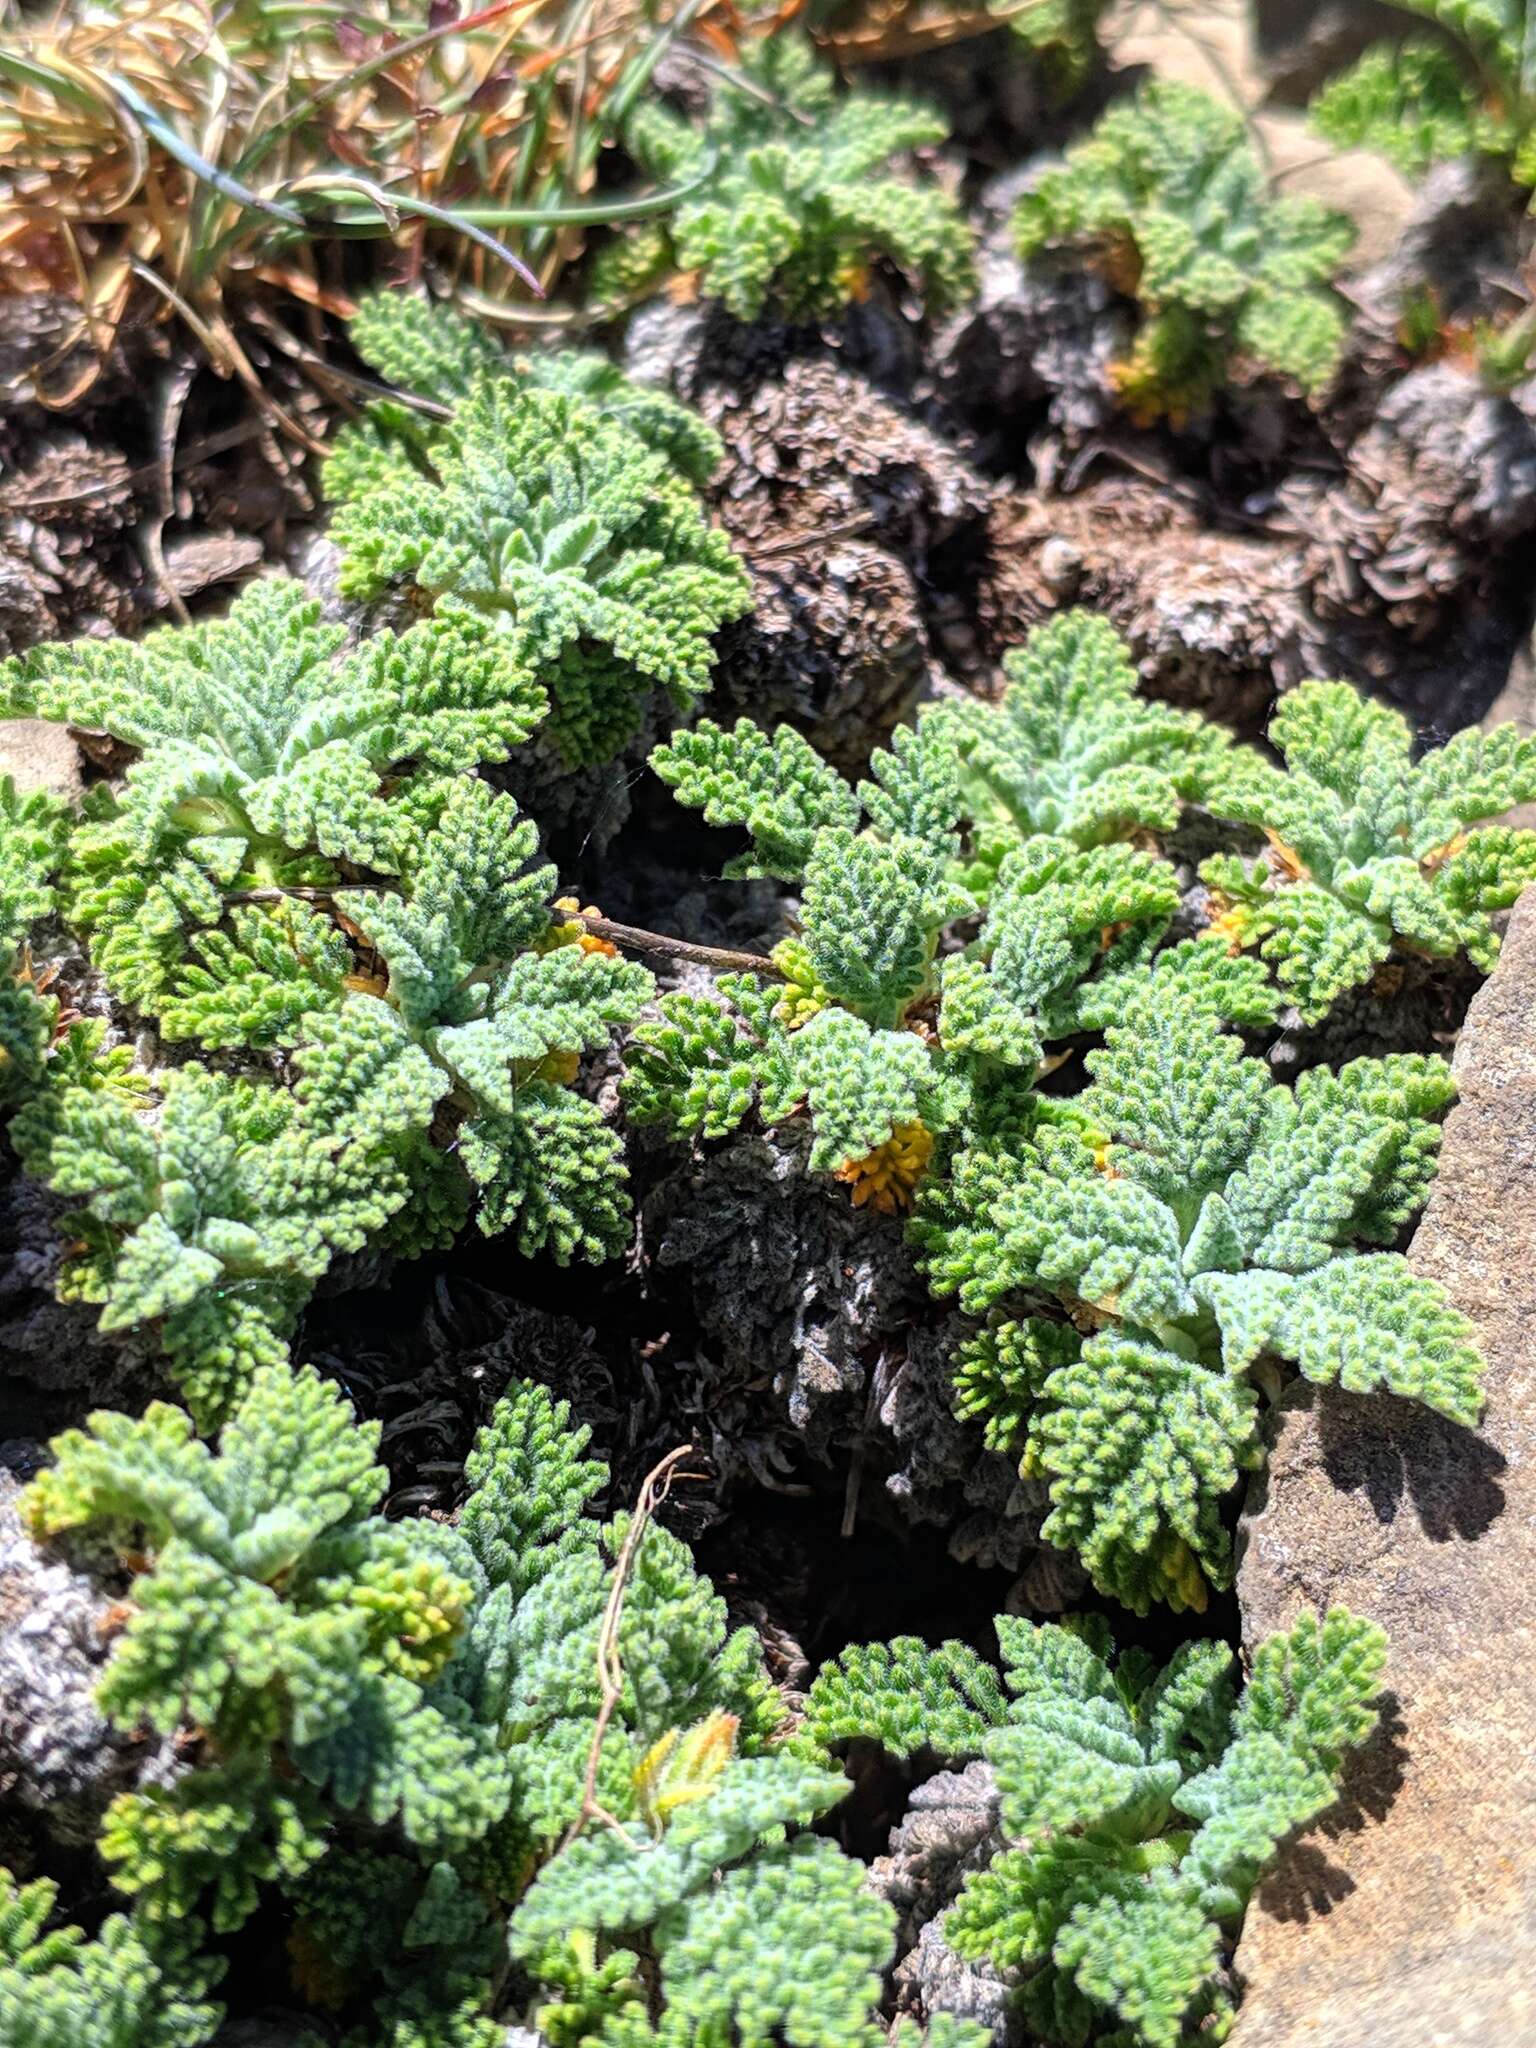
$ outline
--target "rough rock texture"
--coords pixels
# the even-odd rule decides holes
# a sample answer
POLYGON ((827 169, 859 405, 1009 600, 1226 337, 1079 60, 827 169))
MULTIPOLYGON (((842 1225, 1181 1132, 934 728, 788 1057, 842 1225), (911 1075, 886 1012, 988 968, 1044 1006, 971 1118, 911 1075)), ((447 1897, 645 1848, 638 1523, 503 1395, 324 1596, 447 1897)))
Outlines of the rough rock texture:
POLYGON ((748 389, 709 388, 698 403, 726 441, 727 462, 709 490, 718 516, 753 571, 757 602, 755 613, 724 633, 715 697, 721 711, 736 707, 766 725, 791 716, 838 765, 857 770, 912 706, 929 681, 930 657, 924 614, 936 551, 965 533, 979 540, 992 491, 952 448, 833 363, 801 359, 786 365, 782 376, 748 389))
POLYGON ((652 1192, 641 1213, 642 1258, 661 1276, 678 1273, 718 1363, 719 1389, 708 1413, 716 1455, 739 1463, 762 1428, 800 1433, 812 1455, 823 1454, 834 1435, 846 1436, 864 1410, 867 1375, 924 1299, 897 1220, 854 1209, 844 1189, 806 1174, 807 1129, 791 1127, 734 1142, 701 1163, 682 1166, 652 1192), (766 1379, 783 1411, 778 1420, 756 1391, 766 1379))
POLYGON ((1498 164, 1468 157, 1436 165, 1424 178, 1402 233, 1383 260, 1350 282, 1350 296, 1368 324, 1388 334, 1401 322, 1405 301, 1415 292, 1431 291, 1446 321, 1467 321, 1474 317, 1508 318, 1518 301, 1522 209, 1518 190, 1498 164))
POLYGON ((45 789, 70 801, 77 801, 84 791, 80 752, 67 727, 39 719, 0 720, 0 775, 9 776, 23 794, 45 789))
POLYGON ((965 1962, 944 1939, 942 1918, 969 1873, 986 1867, 1005 1845, 998 1821, 996 1786, 991 1766, 977 1760, 960 1771, 941 1772, 913 1790, 906 1815, 891 1835, 887 1852, 872 1863, 868 1884, 898 1910, 898 1956, 893 1978, 897 2009, 925 2021, 940 2012, 976 2020, 991 2027, 996 2048, 1019 2048, 1027 2038, 1019 2015, 1010 2009, 1008 1988, 990 1965, 965 1962))
POLYGON ((1248 1990, 1231 2048, 1291 2048, 1353 2041, 1379 2048, 1513 2048, 1536 2039, 1536 1994, 1528 1964, 1536 1927, 1536 1351, 1536 893, 1517 907, 1498 972, 1473 1002, 1455 1060, 1462 1098, 1448 1122, 1441 1172, 1411 1250, 1415 1268, 1442 1281, 1475 1324, 1488 1364, 1486 1421, 1469 1433, 1412 1404, 1303 1389, 1284 1400, 1266 1487, 1246 1520, 1238 1590, 1249 1645, 1290 1622, 1302 1607, 1341 1602, 1380 1621, 1391 1637, 1392 1711, 1346 1780, 1344 1803, 1320 1835, 1293 1848, 1253 1902, 1236 1958, 1248 1990))
MULTIPOLYGON (((57 1842, 78 1847, 94 1841, 106 1805, 118 1792, 151 1782, 166 1783, 174 1772, 174 1750, 169 1742, 152 1743, 115 1731, 96 1707, 93 1694, 108 1656, 113 1629, 110 1597, 88 1576, 34 1544, 16 1513, 22 1482, 11 1469, 0 1469, 0 1797, 37 1818, 57 1842)), ((31 1469, 38 1461, 14 1440, 6 1445, 7 1462, 31 1469)))
POLYGON ((79 633, 104 634, 124 629, 134 613, 133 550, 123 537, 135 514, 130 464, 111 448, 95 449, 81 437, 60 435, 32 449, 28 462, 0 482, 0 653, 13 653, 43 639, 79 633))
POLYGON ((1143 680, 1152 694, 1205 711, 1248 733, 1263 729, 1277 687, 1302 679, 1309 624, 1297 596, 1295 554, 1269 541, 1213 532, 1164 487, 1120 474, 1090 484, 1075 495, 1016 494, 1000 502, 989 529, 990 565, 983 578, 978 609, 982 648, 951 651, 956 665, 996 659, 1055 609, 1076 604, 1106 613, 1130 642, 1143 680))
POLYGON ((710 711, 717 718, 746 713, 765 725, 791 718, 838 765, 856 772, 936 678, 930 643, 934 591, 946 552, 965 554, 979 547, 993 491, 958 451, 826 354, 787 353, 786 332, 767 323, 729 328, 696 311, 664 307, 639 317, 630 327, 628 365, 633 374, 668 387, 699 410, 723 436, 727 457, 706 496, 752 572, 755 612, 722 633, 710 711))
POLYGON ((1281 520, 1295 536, 1306 608, 1319 623, 1313 646, 1336 657, 1312 672, 1341 673, 1372 683, 1411 713, 1450 730, 1479 717, 1503 684, 1511 658, 1528 625, 1530 560, 1536 539, 1536 392, 1529 384, 1512 398, 1489 396, 1465 369, 1446 361, 1410 372, 1385 396, 1372 422, 1348 450, 1343 480, 1299 473, 1280 490, 1281 520))
POLYGON ((988 463, 1006 463, 1031 421, 1048 426, 1072 446, 1111 424, 1116 408, 1107 373, 1110 364, 1128 350, 1133 325, 1127 308, 1102 277, 1081 267, 1059 270, 1039 261, 1026 267, 1014 252, 1012 232, 1005 222, 986 237, 978 253, 979 287, 976 299, 935 334, 933 350, 935 384, 949 408, 981 437, 979 452, 988 463))
POLYGON ((103 1338, 96 1329, 97 1310, 84 1304, 58 1302, 53 1289, 64 1251, 59 1219, 70 1207, 29 1176, 7 1154, 0 1157, 0 1395, 10 1432, 22 1427, 49 1431, 87 1406, 126 1406, 138 1413, 144 1397, 158 1387, 154 1340, 146 1331, 133 1331, 103 1338))

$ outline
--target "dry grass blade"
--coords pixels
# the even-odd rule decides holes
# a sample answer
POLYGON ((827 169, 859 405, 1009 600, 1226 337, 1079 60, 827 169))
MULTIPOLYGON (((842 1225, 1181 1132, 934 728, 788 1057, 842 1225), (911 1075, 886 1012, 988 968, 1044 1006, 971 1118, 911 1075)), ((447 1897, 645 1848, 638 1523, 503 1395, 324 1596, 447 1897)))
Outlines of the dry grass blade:
POLYGON ((416 12, 314 0, 122 0, 99 7, 77 0, 44 25, 9 25, 0 42, 0 292, 40 290, 75 302, 80 324, 37 375, 41 383, 66 366, 51 402, 71 404, 86 393, 134 304, 154 319, 180 317, 222 374, 239 378, 287 433, 296 425, 261 389, 239 335, 252 307, 288 288, 307 306, 349 303, 360 280, 344 245, 363 237, 392 241, 412 276, 430 259, 444 282, 525 312, 583 255, 586 229, 666 210, 686 191, 605 200, 596 193, 599 162, 671 42, 715 15, 732 19, 728 0, 504 0, 460 15, 440 0, 415 0, 416 12))

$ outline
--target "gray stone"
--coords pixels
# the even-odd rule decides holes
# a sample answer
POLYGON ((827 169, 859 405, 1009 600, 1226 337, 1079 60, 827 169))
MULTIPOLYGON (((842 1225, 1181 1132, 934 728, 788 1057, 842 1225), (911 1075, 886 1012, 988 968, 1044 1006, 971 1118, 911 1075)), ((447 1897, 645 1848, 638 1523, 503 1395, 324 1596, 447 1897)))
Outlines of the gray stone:
POLYGON ((1454 1061, 1462 1096, 1448 1121, 1441 1171, 1410 1253, 1416 1270, 1440 1280, 1474 1324, 1487 1362, 1487 1414, 1478 1432, 1460 1430, 1417 1404, 1300 1387, 1282 1402, 1267 1482, 1245 1519, 1238 1589, 1249 1647, 1309 1608, 1341 1603, 1380 1622, 1390 1635, 1389 1708, 1377 1737, 1357 1757, 1334 1815, 1289 1851, 1253 1901, 1235 1960, 1247 1991, 1231 2048, 1298 2048, 1299 2043, 1359 2042, 1373 2048, 1508 2048, 1536 2040, 1536 1996, 1529 1965, 1536 1933, 1536 1229, 1536 892, 1516 907, 1498 971, 1473 1001, 1454 1061))
POLYGON ((998 1822, 998 1793, 991 1765, 977 1760, 960 1771, 941 1772, 914 1789, 907 1814, 892 1833, 887 1854, 873 1862, 868 1883, 899 1913, 898 1948, 904 1951, 892 1975, 898 2010, 926 2020, 941 2012, 989 2026, 996 2048, 1020 2048, 1026 2036, 1006 1982, 991 1966, 964 1961, 945 1940, 942 1921, 968 1874, 986 1868, 1005 1845, 998 1822))
POLYGON ((95 1704, 94 1692, 105 1667, 119 1619, 110 1596, 89 1576, 34 1544, 16 1510, 22 1485, 10 1470, 0 1470, 0 1791, 62 1843, 79 1847, 94 1841, 106 1805, 119 1792, 150 1782, 167 1783, 176 1770, 172 1744, 129 1736, 111 1726, 95 1704))

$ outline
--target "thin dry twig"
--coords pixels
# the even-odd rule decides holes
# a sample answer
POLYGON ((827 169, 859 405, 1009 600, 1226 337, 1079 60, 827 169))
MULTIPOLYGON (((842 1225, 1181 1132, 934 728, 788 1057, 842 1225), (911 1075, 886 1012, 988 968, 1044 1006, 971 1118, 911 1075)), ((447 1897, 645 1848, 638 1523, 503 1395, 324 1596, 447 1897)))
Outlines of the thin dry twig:
MULTIPOLYGON (((706 946, 613 921, 593 911, 554 911, 551 921, 555 925, 579 922, 594 936, 633 952, 685 960, 721 972, 749 972, 783 982, 787 977, 769 956, 731 949, 706 946)), ((291 897, 344 910, 346 893, 354 889, 390 890, 399 886, 382 877, 367 883, 341 883, 334 887, 308 886, 271 886, 226 892, 225 901, 233 903, 276 903, 291 897)))
POLYGON ((663 956, 686 961, 722 972, 749 972, 782 981, 786 976, 770 957, 748 952, 702 945, 619 923, 593 912, 577 911, 561 914, 555 921, 579 920, 591 934, 624 949, 652 956, 663 956))
POLYGON ((639 1543, 657 1506, 665 1499, 678 1466, 695 1452, 693 1444, 676 1447, 649 1472, 643 1482, 614 1568, 612 1583, 598 1635, 596 1652, 601 1698, 585 1768, 581 1807, 561 1843, 563 1849, 576 1839, 590 1820, 597 1820, 629 1842, 628 1833, 597 1799, 596 1785, 602 1747, 609 1725, 622 1697, 623 1681, 617 1646, 625 1592, 639 1543))

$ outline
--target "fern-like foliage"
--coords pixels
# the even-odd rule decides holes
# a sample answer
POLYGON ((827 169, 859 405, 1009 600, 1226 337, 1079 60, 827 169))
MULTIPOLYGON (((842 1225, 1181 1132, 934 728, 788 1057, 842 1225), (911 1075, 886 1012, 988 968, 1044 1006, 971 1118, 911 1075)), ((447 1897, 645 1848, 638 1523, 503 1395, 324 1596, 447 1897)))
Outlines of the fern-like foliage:
POLYGON ((926 715, 952 733, 961 769, 961 793, 975 852, 967 878, 984 879, 985 866, 1022 837, 1046 832, 1085 847, 1130 837, 1135 831, 1170 832, 1187 800, 1200 800, 1231 746, 1230 734, 1195 714, 1141 699, 1127 645, 1105 618, 1085 611, 1070 611, 1034 630, 1023 647, 1003 657, 1007 686, 998 703, 967 699, 934 707, 926 715))
POLYGON ((468 779, 453 786, 425 840, 405 893, 349 892, 343 899, 348 922, 364 935, 386 970, 382 991, 354 991, 334 1014, 312 1018, 310 1060, 330 1068, 362 1058, 370 1075, 367 1103, 382 1089, 420 1104, 414 1125, 423 1131, 442 1100, 459 1116, 453 1166, 438 1167, 439 1197, 461 1221, 472 1189, 486 1234, 514 1230, 520 1251, 601 1259, 623 1247, 629 1213, 621 1146, 597 1106, 571 1088, 580 1054, 606 1044, 614 1027, 632 1022, 654 990, 647 971, 587 942, 578 928, 551 925, 553 870, 536 862, 536 833, 509 798, 468 779), (470 1184, 456 1201, 443 1181, 456 1172, 470 1184))
POLYGON ((1318 1021, 1342 992, 1370 980, 1395 945, 1436 956, 1465 955, 1488 971, 1499 951, 1490 915, 1509 907, 1536 876, 1536 832, 1483 823, 1536 796, 1536 742, 1507 725, 1490 732, 1468 727, 1414 764, 1411 728, 1399 712, 1367 700, 1347 684, 1312 682, 1286 695, 1272 721, 1269 736, 1286 761, 1284 774, 1245 753, 1231 753, 1213 776, 1205 798, 1216 815, 1265 829, 1271 852, 1257 863, 1216 855, 1201 870, 1216 895, 1218 929, 1236 945, 1254 947, 1274 965, 1279 983, 1307 1021, 1318 1021))
POLYGON ((40 647, 0 665, 0 708, 8 715, 46 717, 105 734, 142 751, 116 794, 104 789, 73 838, 65 904, 119 998, 161 1018, 167 1034, 219 1047, 294 1043, 306 1012, 335 997, 341 960, 321 921, 303 902, 230 904, 243 893, 332 885, 347 866, 392 875, 405 864, 421 826, 397 771, 409 764, 418 782, 503 758, 543 716, 544 692, 526 669, 505 659, 485 624, 461 612, 342 653, 342 629, 322 624, 319 606, 296 581, 276 576, 251 584, 221 621, 155 631, 140 642, 87 640, 40 647))
POLYGON ((1390 1247, 1425 1198, 1439 1146, 1438 1118, 1454 1092, 1443 1061, 1406 1054, 1308 1073, 1287 1091, 1196 1003, 1167 999, 1155 975, 1087 1061, 1093 1086, 1029 1133, 965 1149, 949 1181, 926 1190, 915 1225, 933 1287, 993 1322, 959 1362, 959 1401, 1051 1483, 1047 1538, 1080 1553, 1100 1588, 1139 1612, 1156 1598, 1203 1607, 1206 1583, 1230 1583, 1230 1544, 1220 1510, 1242 1473, 1262 1460, 1255 1367, 1284 1360, 1312 1381, 1411 1396, 1468 1425, 1478 1417, 1480 1363, 1465 1319, 1390 1247), (1051 1307, 1072 1326, 1038 1321, 1051 1307))
POLYGON ((827 1842, 783 1845, 783 1828, 812 1820, 845 1794, 844 1778, 773 1748, 784 1712, 751 1629, 731 1630, 724 1605, 677 1538, 652 1523, 631 1542, 626 1516, 605 1528, 584 1513, 607 1478, 566 1409, 538 1387, 512 1385, 476 1441, 465 1471, 470 1490, 455 1524, 382 1517, 377 1424, 358 1426, 339 1392, 308 1369, 260 1367, 214 1448, 196 1438, 184 1412, 156 1402, 139 1421, 103 1411, 52 1444, 53 1463, 24 1493, 21 1512, 40 1541, 86 1534, 136 1567, 99 1699, 117 1726, 178 1735, 186 1770, 171 1783, 117 1798, 99 1844, 117 1887, 134 1898, 134 1921, 107 1924, 196 1945, 195 1911, 219 1933, 239 1928, 274 1885, 293 1901, 295 1974, 327 2004, 369 2012, 387 2048, 490 2048, 490 2001, 506 1938, 495 1914, 515 1904, 514 1941, 539 2004, 614 1980, 612 1935, 649 1926, 670 1951, 654 2006, 766 2042, 759 2011, 777 1994, 812 2042, 864 2041, 892 1937, 889 1910, 863 1899, 858 1868, 827 1842), (787 1928, 805 1934, 822 1893, 852 1947, 822 1988, 774 1994, 770 1962, 787 1928), (623 1594, 609 1652, 624 1675, 620 1699, 603 1724, 601 1641, 621 1569, 623 1594), (618 1827, 654 1851, 604 1879, 618 1827), (754 1958, 742 1933, 717 1954, 720 1920, 757 1930, 754 1958), (589 1762, 606 1823, 585 1827, 589 1762))
POLYGON ((1046 172, 1022 198, 1013 220, 1019 248, 1027 258, 1051 248, 1095 249, 1144 310, 1133 352, 1112 374, 1127 408, 1139 416, 1184 415, 1208 401, 1237 355, 1293 379, 1310 393, 1326 385, 1336 365, 1346 326, 1343 307, 1328 285, 1354 238, 1350 222, 1309 199, 1275 196, 1237 113, 1192 86, 1153 80, 1130 103, 1112 108, 1084 141, 1070 148, 1063 167, 1046 172))
POLYGON ((16 1101, 40 1080, 57 1019, 58 1004, 38 987, 25 946, 31 927, 55 910, 55 880, 66 850, 68 807, 45 791, 21 796, 10 777, 0 778, 0 1105, 16 1101))
POLYGON ((1008 1847, 966 1882, 944 1930, 961 1956, 990 1963, 1014 1982, 1031 2035, 1072 2045, 1108 2038, 1132 2048, 1175 2048, 1230 2019, 1230 2004, 1216 1977, 1221 1948, 1282 1841, 1335 1803, 1344 1756, 1372 1731, 1387 1643, 1376 1627, 1336 1608, 1320 1620, 1310 1613, 1260 1647, 1239 1702, 1231 1651, 1216 1641, 1186 1643, 1160 1671, 1144 1651, 1113 1657, 1107 1625, 1096 1616, 1061 1625, 997 1619, 1007 1700, 988 1665, 961 1644, 926 1649, 914 1640, 849 1649, 816 1677, 798 1743, 821 1756, 855 1738, 877 1742, 899 1758, 921 1747, 956 1760, 983 1755, 994 1767, 1008 1847))
POLYGON ((217 2028, 221 2012, 206 1996, 224 1969, 220 1960, 201 1952, 204 1931, 195 1921, 174 1929, 150 1924, 141 1916, 110 1915, 91 1940, 76 1926, 50 1927, 58 1888, 46 1879, 20 1886, 0 1868, 0 2040, 27 2048, 202 2048, 217 2028))
POLYGON ((336 1251, 359 1249, 406 1202, 412 1187, 395 1154, 395 1141, 431 1115, 430 1071, 418 1070, 372 1088, 360 1064, 347 1074, 343 1059, 306 1072, 295 1092, 190 1065, 166 1074, 154 1100, 116 1085, 100 1065, 68 1062, 16 1116, 11 1135, 23 1162, 60 1194, 86 1203, 68 1222, 75 1249, 59 1280, 61 1297, 100 1305, 102 1328, 114 1331, 152 1322, 195 1411, 209 1425, 223 1416, 256 1367, 280 1361, 299 1311, 336 1251))
MULTIPOLYGON (((328 969, 323 987, 301 978, 292 988, 303 1040, 288 1062, 294 1086, 190 1064, 137 1091, 123 1087, 120 1060, 57 1059, 12 1126, 15 1146, 29 1169, 84 1206, 70 1221, 75 1250, 60 1279, 64 1297, 99 1304, 105 1331, 153 1324, 189 1403, 205 1427, 227 1415, 256 1365, 283 1360, 298 1314, 334 1257, 380 1237, 409 1252, 447 1243, 475 1209, 486 1234, 512 1231, 520 1251, 600 1259, 622 1248, 630 1215, 621 1145, 595 1105, 574 1088, 580 1057, 637 1015, 653 990, 649 973, 588 942, 579 925, 552 923, 553 870, 536 862, 536 833, 509 798, 468 777, 433 781, 416 805, 395 798, 416 832, 395 889, 334 889, 321 910, 280 898, 252 941, 283 955, 292 910, 328 969)), ((251 1015, 278 983, 244 976, 235 936, 210 933, 202 948, 210 970, 195 995, 201 1029, 217 1044, 265 1039, 251 1015)))
POLYGON ((373 1513, 387 1476, 373 1461, 379 1430, 357 1424, 340 1393, 309 1370, 259 1367, 214 1451, 196 1438, 184 1412, 156 1402, 139 1422, 103 1411, 53 1443, 54 1462, 24 1496, 23 1513, 39 1538, 87 1528, 146 1561, 98 1697, 119 1726, 201 1730, 208 1759, 169 1786, 120 1796, 109 1810, 102 1846, 116 1879, 151 1920, 175 1920, 201 1899, 216 1930, 239 1926, 255 1907, 263 1882, 297 1879, 325 1853, 328 1809, 364 1814, 375 1828, 393 1823, 416 1849, 438 1852, 474 1840, 505 1812, 512 1779, 493 1730, 470 1711, 482 1655, 473 1623, 490 1590, 470 1544, 436 1522, 392 1523, 373 1513))
POLYGON ((714 631, 750 605, 750 582, 723 535, 708 526, 683 469, 698 473, 713 448, 678 420, 678 409, 589 362, 546 373, 519 362, 480 363, 489 345, 449 320, 430 322, 374 307, 363 335, 390 367, 434 380, 451 414, 428 425, 396 403, 386 404, 342 436, 324 474, 346 593, 368 599, 391 587, 415 589, 445 617, 471 612, 488 627, 493 658, 513 676, 536 674, 548 694, 550 735, 570 763, 604 762, 632 736, 655 685, 683 709, 708 687, 714 631))
POLYGON ((1310 115, 1322 135, 1341 147, 1364 147, 1381 153, 1409 178, 1419 179, 1436 163, 1471 154, 1503 163, 1518 186, 1536 188, 1536 96, 1531 77, 1528 18, 1524 0, 1401 0, 1402 11, 1424 17, 1438 33, 1371 48, 1353 67, 1329 81, 1312 101, 1310 115))
MULTIPOLYGON (((633 382, 608 358, 593 352, 565 351, 509 355, 483 326, 447 305, 434 305, 419 296, 396 290, 367 295, 360 303, 349 330, 352 343, 379 374, 411 396, 450 408, 468 396, 481 372, 583 399, 622 423, 697 486, 706 484, 724 453, 718 435, 697 415, 662 391, 633 382)), ((344 475, 347 464, 365 462, 381 444, 404 438, 430 460, 436 434, 436 421, 403 403, 382 400, 337 439, 332 476, 344 475)))
MULTIPOLYGON (((787 726, 770 735, 743 719, 730 731, 705 720, 655 751, 651 762, 679 799, 715 824, 746 827, 752 846, 726 872, 801 884, 800 933, 775 951, 782 988, 723 976, 716 1001, 694 994, 667 996, 630 1045, 626 1098, 636 1122, 668 1124, 678 1135, 720 1138, 754 1112, 770 1125, 804 1109, 813 1121, 812 1167, 842 1174, 881 1208, 903 1207, 937 1136, 1010 1120, 1030 1086, 1046 1040, 1090 1027, 1097 1006, 1116 1007, 1122 978, 1141 976, 1178 903, 1171 869, 1127 838, 1175 822, 1184 797, 1202 791, 1231 741, 1193 716, 1140 701, 1122 641, 1100 619, 1074 612, 1037 631, 1010 664, 1011 684, 1001 705, 939 703, 872 758, 869 777, 854 789, 787 726), (985 922, 958 951, 952 928, 985 910, 985 922)), ((1179 974, 1215 1013, 1261 1022, 1271 1011, 1256 970, 1221 966, 1212 947, 1196 963, 1178 955, 1179 974)))
POLYGON ((755 319, 769 304, 792 321, 832 317, 864 293, 872 265, 887 260, 916 282, 933 311, 958 304, 975 288, 972 240, 954 199, 936 186, 888 171, 893 156, 945 139, 943 119, 921 106, 860 91, 838 97, 831 74, 801 35, 778 27, 747 47, 740 66, 744 82, 721 79, 709 117, 697 131, 656 103, 645 104, 628 123, 627 146, 646 174, 663 183, 699 185, 664 220, 604 257, 593 285, 600 297, 660 280, 669 270, 698 270, 702 292, 740 319, 755 319))

